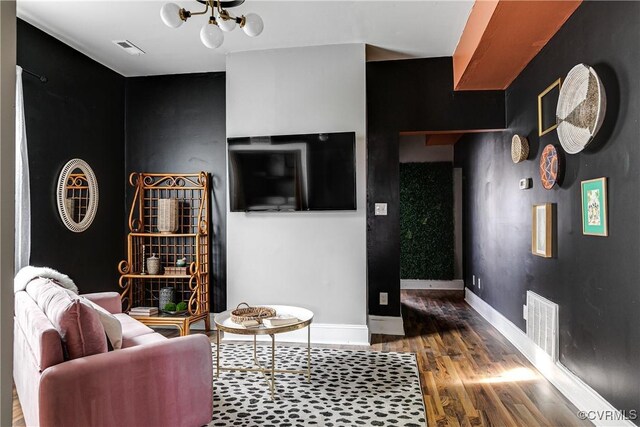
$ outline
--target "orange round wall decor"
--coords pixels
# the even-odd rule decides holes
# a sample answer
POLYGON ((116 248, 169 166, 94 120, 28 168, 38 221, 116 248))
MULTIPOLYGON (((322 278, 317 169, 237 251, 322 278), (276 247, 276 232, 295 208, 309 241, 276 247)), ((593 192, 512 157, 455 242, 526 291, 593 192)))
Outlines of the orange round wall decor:
POLYGON ((540 158, 540 164, 539 168, 542 185, 545 189, 549 190, 557 183, 559 167, 559 161, 557 149, 551 144, 545 145, 545 147, 540 158))

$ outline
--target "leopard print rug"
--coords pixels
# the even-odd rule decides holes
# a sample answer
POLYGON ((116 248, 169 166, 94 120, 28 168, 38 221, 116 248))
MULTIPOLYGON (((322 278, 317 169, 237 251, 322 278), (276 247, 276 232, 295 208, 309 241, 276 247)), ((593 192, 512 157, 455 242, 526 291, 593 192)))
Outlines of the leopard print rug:
MULTIPOLYGON (((214 371, 214 412, 212 421, 208 426, 292 426, 323 426, 327 427, 352 426, 426 426, 426 421, 415 355, 411 353, 379 352, 322 348, 311 348, 312 372, 310 383, 304 375, 277 373, 275 401, 271 399, 268 383, 261 373, 233 372, 221 372, 220 377, 216 379, 216 349, 214 344, 213 349, 214 371)), ((252 367, 252 345, 224 343, 221 350, 221 366, 252 367)), ((306 369, 306 348, 276 346, 276 369, 306 369)), ((263 366, 270 366, 270 346, 258 345, 258 359, 263 366)))

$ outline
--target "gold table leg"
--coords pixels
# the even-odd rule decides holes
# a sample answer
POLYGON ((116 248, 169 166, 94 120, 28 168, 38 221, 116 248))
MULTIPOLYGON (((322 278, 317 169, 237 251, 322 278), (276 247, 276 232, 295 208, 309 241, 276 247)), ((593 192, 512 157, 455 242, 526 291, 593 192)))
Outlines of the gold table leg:
POLYGON ((216 327, 216 339, 217 347, 216 364, 217 368, 216 369, 216 377, 219 378, 220 368, 220 329, 216 327))
POLYGON ((271 350, 271 380, 270 384, 271 388, 271 392, 272 400, 275 400, 275 394, 274 396, 275 386, 275 335, 271 334, 272 347, 271 350))
POLYGON ((308 382, 311 382, 311 339, 310 326, 309 324, 307 335, 307 365, 306 369, 294 370, 296 369, 276 369, 275 354, 275 334, 268 334, 271 338, 271 367, 261 365, 257 357, 257 335, 254 335, 253 350, 253 358, 255 366, 253 368, 231 367, 228 366, 220 367, 220 329, 216 327, 216 343, 217 347, 216 366, 216 376, 219 377, 220 371, 251 372, 257 372, 262 374, 269 384, 270 391, 272 400, 275 400, 276 382, 275 373, 286 373, 301 374, 306 376, 308 382))
POLYGON ((308 328, 308 332, 307 359, 307 378, 308 382, 311 382, 311 364, 310 343, 310 325, 306 328, 308 328))
POLYGON ((257 338, 257 335, 254 335, 253 342, 253 355, 254 365, 258 365, 257 356, 257 346, 256 342, 257 338))

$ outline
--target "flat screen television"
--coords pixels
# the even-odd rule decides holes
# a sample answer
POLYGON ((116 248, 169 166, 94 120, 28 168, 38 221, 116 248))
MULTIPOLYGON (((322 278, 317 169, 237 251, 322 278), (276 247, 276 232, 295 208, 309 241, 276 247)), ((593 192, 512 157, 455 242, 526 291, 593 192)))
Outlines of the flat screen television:
POLYGON ((274 212, 356 210, 355 132, 310 134, 228 138, 230 208, 232 212, 270 211, 274 212))

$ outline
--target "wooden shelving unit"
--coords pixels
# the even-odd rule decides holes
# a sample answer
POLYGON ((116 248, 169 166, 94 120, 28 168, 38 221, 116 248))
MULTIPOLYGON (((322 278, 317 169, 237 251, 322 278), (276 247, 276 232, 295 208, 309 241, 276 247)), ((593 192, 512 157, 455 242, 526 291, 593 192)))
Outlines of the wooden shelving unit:
POLYGON ((129 178, 129 183, 135 188, 135 192, 128 221, 129 232, 127 238, 127 259, 120 262, 118 269, 120 273, 119 285, 122 289, 121 298, 125 312, 136 306, 158 307, 160 289, 164 287, 174 287, 175 302, 186 301, 188 305, 188 313, 182 316, 162 313, 153 316, 137 317, 135 318, 148 326, 176 326, 182 335, 188 335, 191 324, 204 319, 206 331, 210 330, 209 309, 210 305, 209 292, 210 275, 209 270, 209 214, 208 203, 209 187, 208 176, 204 171, 196 174, 178 174, 132 173, 129 178), (173 233, 161 233, 157 231, 158 215, 158 200, 167 198, 179 199, 179 229, 173 233), (174 266, 177 259, 187 257, 188 275, 165 274, 147 274, 144 269, 144 259, 155 253, 159 258, 162 266, 174 266))

